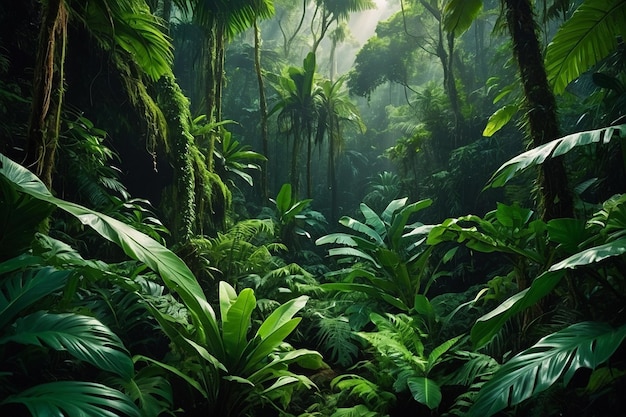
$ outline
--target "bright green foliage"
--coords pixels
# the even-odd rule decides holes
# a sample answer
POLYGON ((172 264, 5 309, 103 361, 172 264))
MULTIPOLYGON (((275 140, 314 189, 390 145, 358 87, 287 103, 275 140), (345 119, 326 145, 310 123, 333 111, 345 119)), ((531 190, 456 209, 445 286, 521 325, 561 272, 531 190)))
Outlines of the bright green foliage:
POLYGON ((454 33, 454 35, 458 37, 467 31, 482 9, 482 0, 449 0, 446 4, 444 9, 443 26, 448 33, 454 33))
POLYGON ((260 154, 251 150, 250 146, 241 144, 239 141, 232 139, 232 133, 222 128, 221 133, 221 150, 217 148, 214 152, 217 162, 216 169, 219 175, 221 168, 224 172, 223 177, 230 173, 232 176, 240 178, 245 181, 248 185, 253 186, 253 180, 251 175, 244 170, 260 170, 261 168, 257 162, 267 160, 267 158, 260 154))
MULTIPOLYGON (((304 349, 294 349, 285 342, 285 338, 294 331, 301 319, 293 316, 306 305, 307 297, 303 296, 289 301, 276 309, 262 322, 252 337, 249 337, 252 321, 252 312, 257 307, 253 289, 244 289, 238 295, 231 285, 222 281, 219 286, 219 296, 221 329, 215 334, 206 333, 202 328, 186 328, 183 323, 175 324, 172 317, 153 309, 159 321, 170 338, 181 350, 186 358, 180 365, 176 374, 182 377, 202 394, 208 402, 208 407, 216 414, 226 416, 242 416, 266 401, 285 407, 289 403, 293 390, 300 386, 310 388, 315 385, 306 377, 289 371, 288 366, 295 363, 304 368, 315 369, 323 366, 322 358, 317 352, 304 349)), ((203 320, 217 323, 215 317, 207 316, 203 320)))
POLYGON ((359 332, 358 334, 372 345, 375 349, 375 354, 381 362, 381 368, 392 375, 394 382, 393 387, 396 392, 409 390, 416 401, 434 409, 440 404, 442 398, 441 389, 441 381, 438 382, 433 369, 444 360, 449 351, 456 345, 461 337, 456 337, 446 341, 428 352, 423 341, 428 337, 417 326, 413 318, 403 314, 394 315, 388 314, 384 317, 372 312, 371 319, 377 327, 378 332, 359 332))
POLYGON ((618 348, 626 336, 626 324, 616 329, 604 323, 581 322, 547 336, 530 348, 518 354, 501 367, 481 390, 474 405, 466 416, 474 416, 488 417, 507 407, 513 406, 545 390, 562 378, 565 384, 571 380, 577 370, 582 367, 594 369, 599 365, 607 361, 618 348))
POLYGON ((556 94, 562 93, 570 82, 577 78, 591 67, 606 57, 618 48, 619 38, 626 38, 626 0, 607 0, 601 1, 585 0, 568 20, 561 26, 548 47, 546 57, 546 71, 556 94))
POLYGON ((324 284, 325 288, 344 291, 360 291, 383 300, 402 310, 407 310, 420 290, 426 292, 430 284, 421 282, 426 270, 426 263, 431 250, 424 245, 425 237, 432 227, 419 223, 407 224, 411 215, 431 205, 431 200, 424 200, 407 205, 407 198, 392 200, 380 216, 362 202, 360 206, 365 222, 344 216, 340 219, 340 223, 355 233, 335 233, 320 238, 316 241, 316 245, 332 244, 340 246, 329 249, 329 255, 338 257, 340 262, 359 262, 343 272, 347 273, 342 282, 324 284), (364 279, 364 283, 357 282, 357 278, 364 279))
POLYGON ((281 188, 275 199, 270 199, 276 206, 274 216, 280 242, 286 245, 289 250, 294 251, 299 248, 298 237, 301 236, 311 239, 310 229, 320 229, 326 221, 320 213, 309 209, 312 199, 306 199, 300 200, 292 190, 292 185, 286 182, 281 188))
POLYGON ((125 0, 116 2, 100 1, 89 2, 81 8, 74 3, 77 11, 76 15, 105 49, 109 49, 120 55, 122 50, 129 55, 154 82, 162 76, 171 73, 171 64, 173 60, 173 54, 171 42, 165 33, 160 21, 150 13, 145 2, 129 1, 125 0), (116 46, 120 48, 116 51, 116 46))

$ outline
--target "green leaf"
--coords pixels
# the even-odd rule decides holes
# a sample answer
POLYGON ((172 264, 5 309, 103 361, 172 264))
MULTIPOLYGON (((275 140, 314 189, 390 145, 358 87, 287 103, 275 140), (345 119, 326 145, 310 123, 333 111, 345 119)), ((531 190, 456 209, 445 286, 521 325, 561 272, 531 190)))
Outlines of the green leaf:
POLYGON ((488 417, 507 407, 513 406, 547 389, 562 377, 566 385, 577 370, 583 367, 593 369, 608 360, 620 345, 626 336, 626 325, 615 329, 605 323, 584 322, 575 324, 541 339, 537 344, 515 356, 497 371, 489 382, 484 385, 469 412, 467 417, 488 417))
POLYGON ((554 87, 555 94, 561 94, 569 83, 613 52, 617 50, 619 38, 626 38, 626 0, 585 0, 574 13, 559 29, 547 49, 545 66, 549 81, 554 87))
POLYGON ((406 205, 408 198, 404 197, 406 198, 397 199, 390 202, 381 215, 381 218, 385 223, 390 224, 393 216, 396 211, 402 208, 406 205))
POLYGON ((369 238, 379 246, 384 246, 383 237, 376 232, 376 230, 363 223, 356 220, 347 216, 343 216, 338 222, 342 225, 365 235, 369 238))
POLYGON ((518 313, 535 304, 542 298, 554 289, 564 275, 564 271, 561 270, 557 271, 549 271, 545 272, 535 279, 529 288, 509 298, 496 308, 487 314, 479 318, 471 329, 471 338, 474 348, 477 349, 487 344, 506 322, 509 318, 518 313))
MULTIPOLYGON (((44 297, 63 288, 72 271, 68 270, 64 271, 59 271, 51 267, 44 267, 36 270, 28 270, 9 277, 3 277, 0 283, 0 329, 2 329, 16 317, 26 309, 39 301, 44 297)), ((10 260, 0 265, 0 269, 9 262, 14 263, 10 260)), ((30 257, 26 260, 30 263, 34 259, 30 257)))
POLYGON ((278 210, 280 214, 286 213, 290 208, 292 204, 293 199, 292 194, 292 188, 290 183, 285 183, 281 188, 278 194, 275 202, 278 210))
POLYGON ((75 216, 82 223, 89 226, 103 237, 117 244, 131 258, 142 261, 151 269, 159 274, 168 288, 178 293, 189 310, 190 314, 206 334, 210 349, 214 352, 224 352, 214 311, 207 301, 203 291, 195 277, 185 263, 175 254, 153 239, 125 224, 106 215, 66 201, 53 197, 37 177, 26 169, 0 154, 0 173, 15 184, 21 191, 43 201, 48 202, 75 216))
POLYGON ((69 416, 100 417, 141 417, 140 411, 130 398, 117 390, 98 383, 69 381, 59 381, 38 385, 24 390, 17 394, 5 398, 0 404, 22 404, 27 407, 32 417, 69 416))
POLYGON ((446 32, 453 33, 455 37, 459 37, 466 31, 467 31, 482 9, 482 0, 449 0, 444 9, 443 26, 446 32))
POLYGON ((519 105, 506 105, 501 108, 495 111, 489 118, 487 124, 484 129, 482 135, 489 138, 505 126, 519 110, 519 105))
POLYGON ((112 372, 129 381, 134 373, 134 365, 120 338, 95 318, 70 313, 60 314, 52 314, 40 311, 16 320, 13 333, 0 339, 0 344, 11 342, 41 346, 45 345, 59 351, 66 351, 77 359, 85 361, 103 370, 112 372))
MULTIPOLYGON (((229 360, 227 361, 226 366, 239 360, 240 357, 247 344, 247 334, 251 324, 251 318, 252 312, 256 306, 256 300, 253 290, 249 288, 244 288, 236 299, 236 300, 230 307, 222 323, 223 340, 226 356, 229 360)), ((222 288, 222 283, 220 283, 220 291, 222 288)))
POLYGON ((407 379, 408 386, 414 399, 418 402, 427 406, 432 410, 436 408, 440 404, 442 397, 441 391, 439 385, 434 381, 425 377, 414 376, 407 379))
POLYGON ((493 175, 485 188, 494 187, 499 187, 505 184, 519 172, 524 170, 529 167, 540 165, 548 159, 560 156, 565 154, 574 148, 594 143, 598 143, 607 144, 613 137, 616 132, 622 137, 626 136, 626 124, 616 126, 612 126, 595 130, 576 133, 568 135, 532 149, 519 155, 503 164, 493 175))

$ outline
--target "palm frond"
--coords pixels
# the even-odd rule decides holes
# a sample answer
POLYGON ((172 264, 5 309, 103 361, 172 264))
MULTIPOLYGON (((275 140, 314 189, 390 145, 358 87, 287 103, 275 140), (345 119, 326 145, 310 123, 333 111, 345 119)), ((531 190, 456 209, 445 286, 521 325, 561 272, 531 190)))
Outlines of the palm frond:
POLYGON ((618 47, 619 37, 626 38, 626 0, 585 0, 578 8, 569 20, 564 23, 548 46, 546 57, 546 72, 556 94, 562 93, 570 82, 577 78, 591 67, 606 57, 618 47))
POLYGON ((140 411, 130 398, 119 391, 98 383, 67 381, 58 381, 34 386, 4 399, 0 404, 22 404, 27 407, 33 417, 64 416, 89 416, 112 417, 141 417, 140 411))
POLYGON ((616 329, 605 323, 581 322, 545 337, 533 346, 517 355, 501 367, 492 378, 481 390, 467 416, 472 417, 477 416, 488 417, 507 407, 513 406, 544 391, 562 378, 565 384, 571 380, 577 370, 583 367, 593 369, 608 360, 626 337, 626 324, 616 329))
POLYGON ((10 342, 40 346, 45 345, 60 351, 66 351, 76 358, 87 362, 101 369, 113 372, 125 379, 131 379, 134 372, 133 364, 129 355, 119 337, 97 320, 91 317, 71 313, 53 314, 40 311, 16 320, 13 333, 0 339, 0 344, 10 342))

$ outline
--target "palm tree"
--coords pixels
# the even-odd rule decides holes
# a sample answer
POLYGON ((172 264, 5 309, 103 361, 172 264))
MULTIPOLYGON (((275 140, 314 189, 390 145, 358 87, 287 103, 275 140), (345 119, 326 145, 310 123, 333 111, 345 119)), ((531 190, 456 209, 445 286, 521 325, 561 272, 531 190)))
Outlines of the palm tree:
POLYGON ((346 21, 351 13, 353 13, 375 8, 375 3, 371 0, 315 0, 316 5, 311 23, 311 32, 314 38, 311 50, 315 53, 330 27, 334 23, 338 24, 343 21, 346 21))
POLYGON ((327 80, 323 80, 320 84, 321 89, 318 125, 316 133, 316 143, 320 144, 326 137, 328 141, 328 187, 331 192, 331 222, 337 218, 337 192, 336 169, 336 158, 343 148, 344 143, 343 126, 347 123, 351 124, 364 132, 365 126, 360 116, 358 109, 350 100, 344 86, 345 77, 341 77, 337 81, 327 80))
POLYGON ((320 89, 315 82, 316 59, 314 53, 309 53, 303 62, 303 68, 290 67, 278 79, 278 83, 275 87, 280 97, 269 114, 273 114, 279 111, 278 118, 279 131, 293 136, 290 177, 290 182, 293 187, 293 194, 298 197, 299 185, 298 163, 302 142, 306 140, 307 146, 307 160, 306 164, 307 180, 307 196, 311 197, 311 161, 313 130, 317 121, 319 105, 320 89))

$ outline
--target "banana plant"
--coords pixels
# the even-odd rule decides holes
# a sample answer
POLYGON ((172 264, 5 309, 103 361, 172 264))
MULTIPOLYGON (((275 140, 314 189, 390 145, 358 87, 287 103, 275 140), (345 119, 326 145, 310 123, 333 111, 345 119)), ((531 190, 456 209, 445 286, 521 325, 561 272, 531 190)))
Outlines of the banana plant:
POLYGON ((427 291, 435 277, 434 273, 429 282, 422 282, 427 270, 427 260, 433 248, 425 246, 426 237, 433 227, 419 223, 407 224, 411 215, 428 207, 433 203, 429 199, 407 204, 407 197, 391 201, 380 216, 362 202, 360 206, 365 222, 345 216, 340 219, 339 223, 350 229, 353 233, 334 233, 322 237, 315 241, 317 245, 337 245, 328 251, 330 256, 339 258, 339 263, 350 263, 350 267, 332 274, 345 274, 341 282, 323 284, 324 288, 343 291, 360 291, 383 300, 403 311, 407 311, 412 304, 416 294, 427 291))

